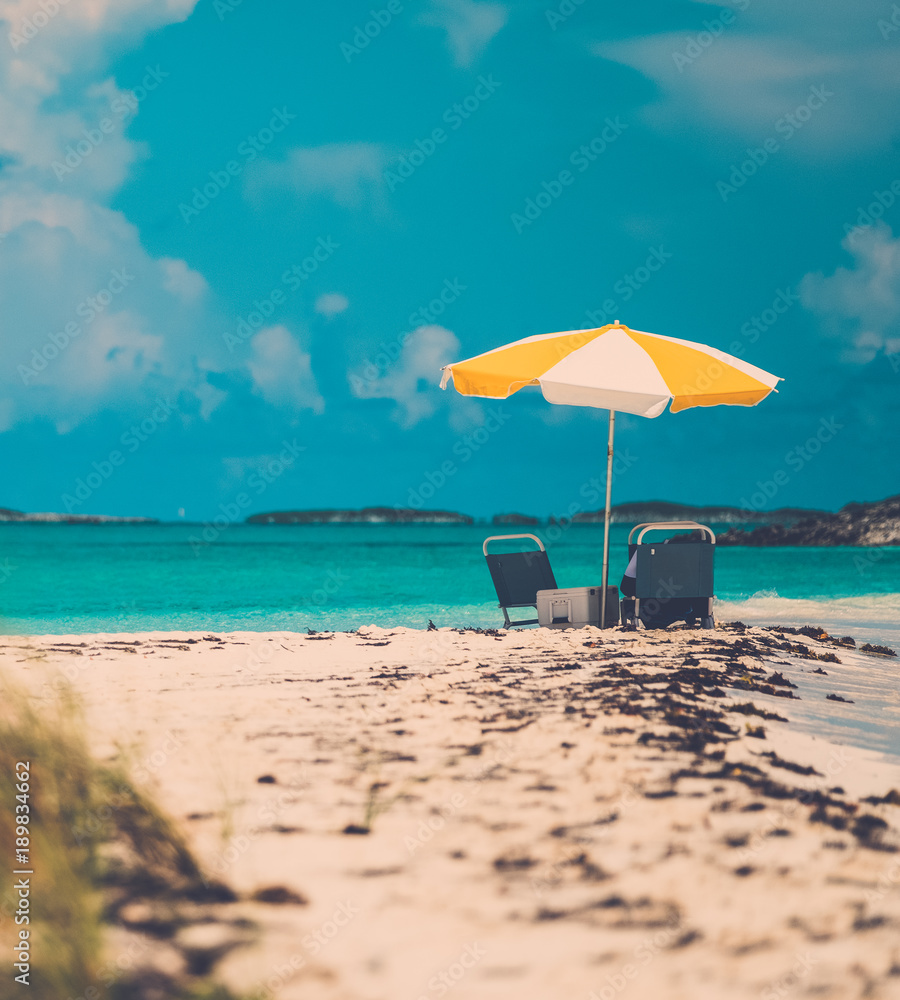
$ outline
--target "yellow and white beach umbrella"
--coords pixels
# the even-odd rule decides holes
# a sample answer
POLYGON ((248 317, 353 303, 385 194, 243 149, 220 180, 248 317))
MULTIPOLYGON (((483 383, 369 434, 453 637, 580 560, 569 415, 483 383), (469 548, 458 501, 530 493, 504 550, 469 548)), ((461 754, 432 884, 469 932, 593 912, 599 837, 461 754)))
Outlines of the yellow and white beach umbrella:
MULTIPOLYGON (((503 400, 526 386, 539 386, 545 398, 551 403, 597 407, 610 410, 608 445, 603 570, 604 594, 608 579, 608 548, 615 411, 620 411, 651 418, 659 416, 670 402, 672 413, 696 406, 733 405, 754 406, 772 392, 781 379, 728 354, 698 343, 629 329, 617 323, 597 328, 531 336, 461 362, 444 366, 441 387, 446 388, 451 377, 457 391, 465 395, 503 400)), ((600 603, 605 626, 605 600, 600 603)))

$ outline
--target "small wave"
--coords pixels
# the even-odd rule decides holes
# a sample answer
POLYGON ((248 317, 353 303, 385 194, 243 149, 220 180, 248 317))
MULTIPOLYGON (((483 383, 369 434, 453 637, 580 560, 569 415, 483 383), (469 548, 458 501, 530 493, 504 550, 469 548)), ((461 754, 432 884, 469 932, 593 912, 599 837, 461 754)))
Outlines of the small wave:
POLYGON ((875 594, 841 598, 785 598, 772 591, 760 591, 745 599, 716 601, 716 616, 721 622, 736 618, 748 624, 818 625, 830 632, 844 630, 865 641, 876 642, 894 647, 900 646, 900 593, 875 594))

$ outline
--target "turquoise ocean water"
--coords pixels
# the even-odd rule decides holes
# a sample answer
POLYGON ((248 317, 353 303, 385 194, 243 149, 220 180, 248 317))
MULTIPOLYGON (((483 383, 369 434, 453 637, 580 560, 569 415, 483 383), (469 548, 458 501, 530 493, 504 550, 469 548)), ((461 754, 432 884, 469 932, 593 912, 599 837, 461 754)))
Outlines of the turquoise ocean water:
MULTIPOLYGON (((502 620, 480 548, 489 534, 515 531, 487 526, 403 526, 359 525, 309 526, 227 526, 209 543, 198 543, 204 528, 190 525, 94 526, 0 524, 0 633, 45 634, 163 630, 349 630, 364 624, 426 626, 430 618, 439 626, 495 626, 502 620)), ((716 554, 717 618, 755 624, 814 624, 900 649, 900 546, 880 550, 845 548, 722 548, 716 554)), ((601 581, 602 525, 535 528, 546 543, 559 587, 595 585, 601 581)), ((628 526, 612 526, 610 582, 617 583, 625 566, 628 526)))

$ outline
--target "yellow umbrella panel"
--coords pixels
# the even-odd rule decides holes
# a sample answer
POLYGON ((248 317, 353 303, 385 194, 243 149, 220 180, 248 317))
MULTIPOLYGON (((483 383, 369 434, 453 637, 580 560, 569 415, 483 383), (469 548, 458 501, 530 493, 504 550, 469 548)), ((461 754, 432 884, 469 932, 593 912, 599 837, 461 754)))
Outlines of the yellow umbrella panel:
POLYGON ((615 324, 596 329, 546 334, 525 339, 444 368, 443 388, 452 376, 456 390, 465 395, 504 399, 527 385, 539 385, 548 402, 596 407, 650 417, 661 415, 670 400, 673 413, 693 406, 730 405, 756 405, 776 387, 779 378, 719 350, 689 341, 637 331, 615 324))
MULTIPOLYGON (((670 402, 672 413, 696 406, 733 405, 754 406, 773 391, 781 379, 724 352, 698 343, 629 329, 617 323, 600 328, 544 334, 524 339, 443 368, 441 387, 446 388, 451 378, 457 391, 464 395, 505 399, 525 386, 539 385, 545 398, 552 403, 603 408, 610 411, 607 469, 603 572, 604 595, 608 579, 608 546, 615 411, 621 411, 651 418, 659 416, 670 402)), ((605 623, 605 600, 601 601, 603 626, 605 623)))

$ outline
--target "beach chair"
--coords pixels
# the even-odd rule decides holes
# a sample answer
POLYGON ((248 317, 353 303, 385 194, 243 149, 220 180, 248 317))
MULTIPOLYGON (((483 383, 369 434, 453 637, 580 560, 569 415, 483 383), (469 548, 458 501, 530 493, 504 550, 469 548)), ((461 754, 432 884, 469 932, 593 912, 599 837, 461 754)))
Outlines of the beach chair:
MULTIPOLYGON (((527 533, 502 536, 490 536, 483 544, 483 550, 504 617, 504 628, 536 624, 553 628, 566 628, 599 625, 601 586, 564 589, 558 589, 543 543, 537 536, 527 533), (537 544, 538 549, 488 554, 489 543, 528 538, 537 544), (535 607, 539 616, 535 619, 510 621, 509 608, 535 607)), ((607 587, 607 627, 619 624, 618 588, 607 587)))
POLYGON ((621 613, 622 623, 635 629, 639 619, 647 628, 662 628, 682 620, 691 625, 699 619, 702 629, 713 629, 715 625, 713 610, 713 569, 715 545, 715 534, 709 527, 692 521, 673 521, 637 524, 629 534, 628 543, 629 560, 637 552, 635 587, 635 597, 622 600, 621 613), (680 542, 676 539, 652 542, 643 541, 647 532, 672 529, 700 531, 706 536, 703 540, 680 542))
POLYGON ((537 536, 527 533, 488 537, 483 544, 483 550, 504 618, 504 628, 540 623, 538 618, 511 622, 507 609, 531 607, 537 609, 537 590, 555 590, 557 586, 544 545, 537 536), (488 547, 491 542, 516 540, 514 539, 531 539, 539 546, 538 550, 533 550, 488 554, 488 547))

